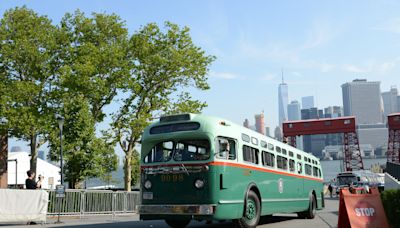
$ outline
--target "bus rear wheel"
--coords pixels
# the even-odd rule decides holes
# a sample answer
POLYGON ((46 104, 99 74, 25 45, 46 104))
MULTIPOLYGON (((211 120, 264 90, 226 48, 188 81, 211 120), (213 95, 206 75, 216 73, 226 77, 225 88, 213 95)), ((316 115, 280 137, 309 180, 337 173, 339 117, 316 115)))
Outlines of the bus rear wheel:
POLYGON ((236 221, 238 226, 242 228, 253 228, 257 226, 259 222, 260 218, 261 210, 260 201, 257 195, 254 191, 249 191, 248 195, 247 196, 244 214, 242 218, 241 218, 236 221))
POLYGON ((314 195, 311 195, 309 204, 309 208, 305 211, 297 213, 300 218, 304 218, 313 219, 315 217, 316 213, 316 200, 314 195))
POLYGON ((176 220, 178 219, 165 219, 165 221, 170 227, 175 228, 183 228, 187 226, 190 222, 190 219, 176 220))

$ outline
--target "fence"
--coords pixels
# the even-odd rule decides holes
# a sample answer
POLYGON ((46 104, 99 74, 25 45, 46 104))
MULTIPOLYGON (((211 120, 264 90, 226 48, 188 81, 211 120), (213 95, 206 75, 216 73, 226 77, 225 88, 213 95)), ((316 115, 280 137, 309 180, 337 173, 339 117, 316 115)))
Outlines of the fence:
POLYGON ((398 180, 400 180, 400 164, 389 162, 387 162, 386 168, 386 172, 388 173, 392 176, 398 180))
POLYGON ((59 211, 61 215, 74 216, 81 216, 92 215, 109 214, 113 216, 124 214, 135 213, 138 205, 140 202, 140 196, 139 192, 114 191, 102 190, 70 190, 66 190, 64 198, 56 198, 56 194, 54 190, 49 191, 49 196, 48 215, 58 215, 59 211))

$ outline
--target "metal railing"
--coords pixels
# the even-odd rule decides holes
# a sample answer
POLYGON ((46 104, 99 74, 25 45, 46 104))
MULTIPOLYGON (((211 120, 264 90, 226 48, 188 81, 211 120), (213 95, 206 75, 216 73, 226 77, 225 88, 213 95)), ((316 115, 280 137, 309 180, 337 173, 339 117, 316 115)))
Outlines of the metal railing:
POLYGON ((104 190, 77 190, 69 189, 65 191, 65 198, 56 198, 56 193, 53 189, 49 191, 49 196, 48 215, 58 215, 59 211, 61 215, 70 216, 75 216, 100 215, 108 214, 114 216, 123 214, 136 213, 137 206, 140 202, 140 196, 139 192, 114 191, 104 190))
POLYGON ((400 180, 400 164, 389 162, 387 162, 386 168, 386 172, 398 180, 400 180))

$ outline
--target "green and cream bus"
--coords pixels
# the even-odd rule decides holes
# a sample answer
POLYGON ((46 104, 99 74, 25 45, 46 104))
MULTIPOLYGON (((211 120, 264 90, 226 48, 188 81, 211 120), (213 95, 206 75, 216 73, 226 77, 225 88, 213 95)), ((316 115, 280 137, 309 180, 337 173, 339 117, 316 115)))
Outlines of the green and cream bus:
POLYGON ((261 216, 270 215, 274 213, 296 213, 303 218, 314 218, 317 209, 321 209, 324 205, 323 196, 323 179, 320 161, 314 156, 283 143, 249 129, 220 118, 194 114, 182 114, 178 115, 161 117, 159 121, 148 126, 143 133, 141 155, 141 203, 139 207, 140 219, 145 220, 163 219, 172 227, 185 227, 192 219, 199 220, 233 220, 241 227, 256 227, 261 216))

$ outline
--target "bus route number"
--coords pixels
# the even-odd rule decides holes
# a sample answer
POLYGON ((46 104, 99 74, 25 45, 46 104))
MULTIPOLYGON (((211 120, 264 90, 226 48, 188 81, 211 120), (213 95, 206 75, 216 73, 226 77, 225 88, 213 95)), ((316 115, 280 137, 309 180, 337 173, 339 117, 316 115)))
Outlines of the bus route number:
POLYGON ((183 174, 165 174, 161 175, 161 181, 164 182, 181 182, 185 179, 184 178, 183 174))

